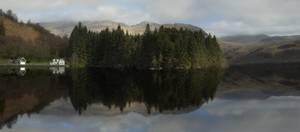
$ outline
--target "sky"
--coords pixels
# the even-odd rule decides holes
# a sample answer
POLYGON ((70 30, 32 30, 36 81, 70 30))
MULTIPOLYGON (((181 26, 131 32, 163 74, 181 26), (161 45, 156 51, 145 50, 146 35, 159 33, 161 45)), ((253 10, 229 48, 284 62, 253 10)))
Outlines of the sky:
POLYGON ((16 13, 21 20, 25 21, 30 20, 34 22, 68 21, 77 21, 90 20, 94 21, 103 20, 109 20, 127 23, 128 24, 135 24, 144 21, 151 21, 161 23, 183 23, 192 24, 200 27, 211 33, 221 36, 243 34, 257 34, 280 35, 293 35, 300 34, 300 1, 298 0, 0 0, 0 8, 5 9, 3 10, 11 9, 16 13))

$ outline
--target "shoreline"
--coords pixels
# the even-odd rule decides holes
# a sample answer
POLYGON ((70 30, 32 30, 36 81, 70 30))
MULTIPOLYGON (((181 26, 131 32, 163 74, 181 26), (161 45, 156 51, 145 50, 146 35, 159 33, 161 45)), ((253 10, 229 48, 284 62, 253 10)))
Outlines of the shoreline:
POLYGON ((69 65, 56 65, 42 64, 28 64, 24 65, 10 64, 0 64, 0 67, 69 67, 69 65))

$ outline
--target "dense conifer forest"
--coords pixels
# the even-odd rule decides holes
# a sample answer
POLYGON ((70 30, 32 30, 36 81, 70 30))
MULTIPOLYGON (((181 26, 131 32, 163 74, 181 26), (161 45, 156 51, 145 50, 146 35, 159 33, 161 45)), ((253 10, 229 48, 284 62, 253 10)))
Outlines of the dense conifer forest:
POLYGON ((87 27, 79 23, 72 31, 69 41, 69 49, 68 54, 70 58, 71 65, 74 67, 87 67, 85 66, 93 67, 116 68, 158 69, 195 69, 213 66, 220 66, 223 62, 223 55, 215 37, 202 31, 191 31, 186 29, 166 28, 162 26, 158 29, 151 31, 149 24, 146 26, 145 33, 141 35, 131 35, 127 32, 122 30, 120 26, 116 29, 112 30, 107 28, 107 29, 100 32, 92 32, 87 29, 87 27))

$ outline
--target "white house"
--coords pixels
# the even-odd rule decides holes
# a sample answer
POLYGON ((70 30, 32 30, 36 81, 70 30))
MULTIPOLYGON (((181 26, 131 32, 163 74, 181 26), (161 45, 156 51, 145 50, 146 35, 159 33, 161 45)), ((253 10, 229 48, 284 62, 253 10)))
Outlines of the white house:
POLYGON ((25 58, 23 57, 21 57, 16 60, 16 64, 21 65, 26 65, 26 61, 27 62, 25 58))
POLYGON ((49 64, 52 66, 64 66, 65 64, 65 60, 63 59, 52 59, 52 60, 49 64))

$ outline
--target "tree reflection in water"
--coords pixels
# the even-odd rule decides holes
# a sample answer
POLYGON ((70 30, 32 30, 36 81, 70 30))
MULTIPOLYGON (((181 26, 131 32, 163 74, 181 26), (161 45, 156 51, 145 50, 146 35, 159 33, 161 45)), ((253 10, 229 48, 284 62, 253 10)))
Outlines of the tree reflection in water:
POLYGON ((90 105, 94 103, 101 103, 109 108, 116 107, 123 111, 124 108, 132 103, 137 102, 145 104, 145 105, 149 114, 153 110, 161 112, 165 111, 176 110, 191 107, 197 107, 213 98, 217 87, 221 79, 222 71, 216 68, 212 68, 195 71, 135 71, 92 69, 75 69, 71 71, 72 81, 72 86, 70 89, 70 98, 74 108, 81 114, 90 105))
POLYGON ((80 114, 86 110, 90 105, 99 103, 109 108, 118 108, 121 112, 129 105, 133 103, 140 103, 145 105, 148 113, 170 111, 180 111, 186 108, 196 108, 213 98, 218 84, 223 73, 222 70, 215 68, 205 69, 197 71, 145 71, 123 70, 95 69, 97 68, 85 69, 80 69, 66 70, 66 74, 54 74, 48 69, 33 69, 29 68, 24 76, 20 76, 17 69, 12 69, 0 68, 0 129, 5 125, 10 128, 17 120, 19 115, 36 113, 42 110, 52 102, 61 98, 69 98, 75 110, 80 114))
MULTIPOLYGON (((223 75, 223 71, 217 68, 212 68, 195 71, 145 71, 123 70, 93 69, 66 69, 65 74, 54 74, 48 69, 27 68, 25 76, 20 76, 19 69, 12 69, 0 68, 0 130, 3 126, 12 127, 19 117, 19 115, 36 113, 53 106, 52 102, 60 101, 64 103, 55 107, 61 109, 71 106, 80 114, 99 114, 114 113, 117 107, 117 112, 129 112, 133 111, 127 107, 136 104, 145 107, 140 110, 133 110, 135 112, 152 113, 163 112, 186 112, 198 108, 204 103, 214 98, 217 87, 223 75), (62 101, 61 98, 68 100, 62 101), (104 104, 105 108, 102 108, 104 104)), ((253 99, 264 99, 275 96, 299 96, 300 77, 299 64, 265 64, 263 65, 247 65, 230 67, 225 74, 222 82, 218 90, 218 98, 229 98, 230 100, 253 99)), ((54 110, 54 116, 60 116, 54 110)), ((217 108, 225 106, 222 104, 217 108)), ((234 103, 236 101, 229 101, 234 103)))

